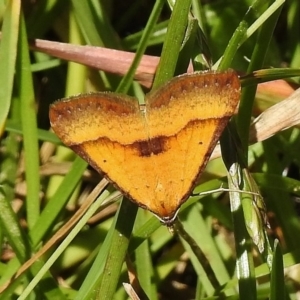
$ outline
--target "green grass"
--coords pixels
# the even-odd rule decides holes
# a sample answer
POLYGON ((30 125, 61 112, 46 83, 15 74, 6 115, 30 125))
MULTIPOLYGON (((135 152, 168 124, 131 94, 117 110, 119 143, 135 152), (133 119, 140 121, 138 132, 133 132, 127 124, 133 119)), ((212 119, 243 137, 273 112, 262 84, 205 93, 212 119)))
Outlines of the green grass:
MULTIPOLYGON (((141 299, 265 299, 296 299, 300 280, 296 273, 300 258, 299 180, 300 158, 300 135, 297 127, 274 133, 272 137, 248 147, 249 128, 253 119, 270 106, 288 97, 293 88, 282 87, 283 81, 273 83, 275 79, 286 79, 295 86, 300 84, 300 47, 299 24, 300 5, 298 0, 281 1, 256 0, 215 1, 177 0, 173 7, 172 1, 103 1, 57 1, 6 1, 0 0, 1 39, 0 50, 0 120, 1 124, 0 189, 0 240, 1 244, 0 287, 10 281, 10 285, 0 293, 0 299, 116 299, 129 299, 122 284, 134 282, 133 287, 141 299), (102 177, 62 144, 49 129, 49 105, 58 99, 80 93, 109 90, 136 96, 142 102, 147 89, 133 79, 144 54, 161 57, 153 82, 153 88, 157 88, 176 75, 185 73, 190 62, 199 70, 210 68, 222 70, 233 68, 241 74, 242 95, 238 113, 225 131, 221 139, 223 161, 219 158, 211 161, 190 198, 181 208, 179 217, 185 231, 176 226, 181 235, 172 234, 152 215, 120 196, 111 185, 101 186, 91 193, 102 177), (65 53, 64 60, 45 49, 40 52, 31 50, 33 39, 49 40, 70 44, 98 46, 112 49, 135 52, 135 58, 128 71, 121 64, 109 58, 111 73, 74 63, 70 50, 65 53), (56 244, 24 273, 13 280, 15 272, 66 225, 70 227, 67 233, 56 239, 56 244), (67 223, 85 200, 94 201, 78 218, 74 224, 67 223), (199 196, 200 192, 217 189, 221 187, 232 189, 230 193, 222 192, 199 196), (268 89, 258 83, 270 81, 268 89), (267 215, 270 225, 267 230, 264 219, 267 215), (236 192, 236 187, 251 193, 236 192), (264 201, 257 194, 259 188, 264 201), (267 213, 263 212, 265 201, 267 213)), ((80 49, 79 54, 87 60, 87 51, 80 49)), ((118 53, 114 58, 122 60, 122 56, 118 53)), ((150 81, 153 74, 145 74, 150 81)))

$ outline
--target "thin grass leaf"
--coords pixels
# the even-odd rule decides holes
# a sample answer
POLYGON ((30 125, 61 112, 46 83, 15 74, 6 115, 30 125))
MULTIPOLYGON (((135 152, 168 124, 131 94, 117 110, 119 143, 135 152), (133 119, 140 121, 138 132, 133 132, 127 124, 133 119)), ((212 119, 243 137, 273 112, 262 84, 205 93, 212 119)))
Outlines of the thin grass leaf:
POLYGON ((286 299, 285 286, 284 274, 283 261, 281 250, 278 241, 276 240, 274 244, 274 257, 272 267, 271 275, 270 296, 269 300, 281 300, 286 299))
POLYGON ((160 62, 158 66, 155 79, 153 85, 153 89, 155 89, 159 86, 166 82, 167 80, 171 79, 175 71, 180 49, 182 44, 187 23, 189 10, 191 4, 191 0, 185 0, 183 1, 176 1, 168 26, 168 28, 164 44, 163 45, 160 62))
MULTIPOLYGON (((260 30, 256 41, 256 45, 253 51, 248 69, 248 73, 260 68, 263 66, 271 40, 275 26, 278 20, 281 10, 282 9, 277 9, 274 14, 270 16, 262 26, 260 30)), ((251 86, 243 89, 241 100, 239 108, 239 113, 237 117, 237 127, 239 135, 241 139, 242 145, 244 149, 247 149, 249 137, 249 130, 251 118, 251 114, 256 91, 256 86, 251 86)), ((245 156, 247 157, 247 152, 245 152, 245 156)), ((267 2, 270 3, 271 1, 267 2)))
POLYGON ((20 6, 22 2, 18 1, 9 0, 7 4, 3 18, 2 30, 1 34, 0 57, 0 80, 2 86, 0 90, 0 101, 1 105, 0 116, 0 136, 2 135, 4 128, 5 123, 8 115, 11 103, 11 99, 12 95, 15 66, 17 54, 17 46, 19 34, 20 6))

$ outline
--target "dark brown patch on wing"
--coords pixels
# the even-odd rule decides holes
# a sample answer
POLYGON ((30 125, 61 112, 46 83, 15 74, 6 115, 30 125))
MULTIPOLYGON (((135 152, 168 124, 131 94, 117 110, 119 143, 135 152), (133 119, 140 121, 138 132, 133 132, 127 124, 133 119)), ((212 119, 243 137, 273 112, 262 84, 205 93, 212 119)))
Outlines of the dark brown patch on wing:
POLYGON ((137 150, 141 157, 148 157, 152 155, 157 155, 166 151, 167 149, 166 145, 167 139, 167 137, 156 137, 146 141, 138 141, 134 143, 133 144, 132 146, 137 150))

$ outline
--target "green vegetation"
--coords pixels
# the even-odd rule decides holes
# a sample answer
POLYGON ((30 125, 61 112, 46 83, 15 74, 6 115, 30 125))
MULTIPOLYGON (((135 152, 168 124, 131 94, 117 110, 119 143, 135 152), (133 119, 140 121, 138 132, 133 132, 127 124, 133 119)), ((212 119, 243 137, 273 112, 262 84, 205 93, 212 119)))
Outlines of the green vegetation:
POLYGON ((0 299, 105 299, 129 299, 122 283, 130 283, 141 299, 295 299, 299 292, 300 234, 299 202, 300 188, 300 133, 297 126, 300 104, 279 106, 259 130, 249 129, 253 119, 272 106, 291 95, 300 82, 300 39, 299 26, 300 0, 240 0, 204 1, 198 0, 156 1, 138 0, 118 1, 74 0, 70 1, 50 0, 28 1, 0 0, 1 41, 0 46, 0 116, 1 142, 0 165, 0 299), (175 229, 180 235, 170 233, 152 214, 143 210, 124 198, 98 174, 59 141, 49 129, 49 105, 57 99, 91 91, 114 91, 135 96, 141 103, 153 80, 153 88, 157 88, 174 76, 186 72, 190 63, 195 70, 214 69, 224 70, 231 68, 239 72, 243 89, 239 110, 220 140, 224 164, 221 158, 214 159, 208 165, 189 200, 181 208, 175 229), (126 66, 124 53, 112 51, 107 55, 90 58, 91 50, 73 46, 65 49, 65 44, 95 46, 135 53, 133 63, 126 66), (55 244, 25 271, 16 274, 32 256, 48 242, 55 244), (149 67, 135 77, 138 66, 145 63, 145 55, 161 56, 157 69, 154 60, 146 60, 149 67), (82 211, 75 222, 67 223, 80 207, 82 211), (201 195, 199 193, 218 189, 218 192, 201 195), (43 40, 65 43, 41 44, 43 40), (221 191, 220 187, 231 191, 221 191))

